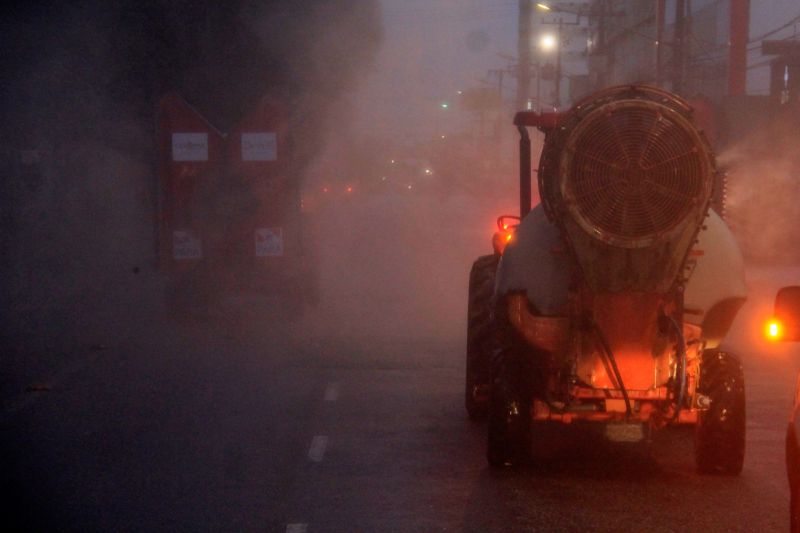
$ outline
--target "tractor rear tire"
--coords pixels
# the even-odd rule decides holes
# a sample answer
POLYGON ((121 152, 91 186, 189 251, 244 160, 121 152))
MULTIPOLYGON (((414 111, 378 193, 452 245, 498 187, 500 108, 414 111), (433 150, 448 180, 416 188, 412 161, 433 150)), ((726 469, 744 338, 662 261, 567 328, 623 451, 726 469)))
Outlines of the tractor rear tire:
POLYGON ((701 412, 695 432, 695 455, 697 472, 702 474, 737 475, 742 471, 745 447, 745 390, 743 370, 739 358, 727 352, 716 350, 709 350, 703 354, 698 392, 710 398, 710 409, 701 412))
POLYGON ((786 467, 788 478, 790 493, 790 533, 800 533, 800 446, 798 446, 797 434, 794 421, 791 421, 788 425, 786 433, 786 467))
POLYGON ((522 465, 529 460, 531 445, 531 416, 532 394, 531 384, 532 367, 523 342, 517 336, 505 317, 496 317, 496 321, 501 330, 498 334, 498 346, 492 354, 492 373, 493 377, 489 404, 487 446, 487 459, 490 466, 497 468, 522 465))
POLYGON ((480 257, 472 264, 469 280, 465 391, 465 406, 470 420, 481 420, 486 418, 488 406, 488 395, 491 384, 491 353, 495 345, 491 313, 495 279, 499 256, 494 254, 480 257))

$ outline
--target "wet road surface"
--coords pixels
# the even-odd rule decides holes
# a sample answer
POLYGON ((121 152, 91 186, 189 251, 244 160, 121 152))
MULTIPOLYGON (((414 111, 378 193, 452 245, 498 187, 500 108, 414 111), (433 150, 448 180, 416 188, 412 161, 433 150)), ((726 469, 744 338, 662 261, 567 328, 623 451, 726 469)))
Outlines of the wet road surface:
MULTIPOLYGON (((782 531, 786 526, 788 491, 783 464, 783 435, 800 354, 785 346, 766 353, 745 355, 748 402, 747 454, 743 474, 738 478, 697 476, 693 468, 691 433, 676 430, 659 435, 651 448, 607 443, 575 430, 549 436, 553 443, 536 464, 516 471, 491 471, 484 460, 485 425, 468 422, 462 406, 463 347, 459 339, 410 339, 397 337, 304 340, 299 324, 270 329, 234 324, 183 324, 166 335, 128 339, 93 357, 91 363, 40 393, 20 406, 9 402, 1 421, 6 515, 15 517, 18 527, 36 529, 151 531, 158 530, 219 531, 782 531)), ((737 342, 747 350, 750 340, 743 335, 737 342)))

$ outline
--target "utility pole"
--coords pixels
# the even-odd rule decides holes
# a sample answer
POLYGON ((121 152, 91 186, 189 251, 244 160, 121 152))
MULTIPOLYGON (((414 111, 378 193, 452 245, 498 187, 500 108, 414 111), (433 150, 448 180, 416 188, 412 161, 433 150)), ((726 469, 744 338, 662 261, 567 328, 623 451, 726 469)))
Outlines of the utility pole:
POLYGON ((656 15, 656 37, 655 78, 656 86, 661 87, 663 83, 663 57, 664 35, 666 12, 666 0, 657 0, 656 15))
POLYGON ((542 103, 541 94, 541 60, 537 53, 536 68, 536 106, 538 111, 541 112, 543 107, 541 101, 542 103))
POLYGON ((500 69, 497 71, 498 81, 498 108, 500 112, 497 113, 497 124, 495 125, 495 129, 493 137, 498 140, 501 136, 504 128, 501 127, 501 122, 504 117, 502 111, 504 106, 503 103, 503 81, 505 72, 505 69, 500 69))
POLYGON ((558 23, 556 53, 555 89, 554 107, 557 109, 561 106, 561 102, 560 98, 561 94, 561 76, 562 74, 561 61, 563 42, 563 21, 561 16, 559 16, 558 23))
POLYGON ((608 79, 613 79, 613 73, 614 67, 613 62, 614 58, 612 54, 606 54, 607 18, 606 0, 597 0, 595 4, 592 8, 592 15, 597 17, 597 31, 596 40, 592 46, 592 54, 602 54, 604 64, 602 68, 597 69, 597 78, 594 80, 595 88, 598 89, 606 85, 608 79))
POLYGON ((680 94, 683 90, 684 67, 685 57, 685 0, 676 0, 675 22, 674 29, 672 86, 673 92, 680 94))
POLYGON ((531 55, 530 39, 531 33, 531 0, 519 0, 518 29, 518 47, 516 76, 517 80, 517 85, 516 104, 517 110, 526 110, 529 96, 531 72, 530 73, 531 55))
POLYGON ((749 35, 749 24, 750 0, 730 0, 730 45, 729 54, 728 91, 730 95, 744 95, 746 91, 747 65, 747 46, 749 35))
POLYGON ((503 94, 503 88, 504 76, 506 72, 506 69, 488 69, 488 76, 496 76, 498 81, 497 87, 498 95, 499 99, 502 100, 503 94))
MULTIPOLYGON (((564 28, 565 24, 570 25, 580 26, 582 16, 591 16, 593 8, 588 11, 579 7, 577 10, 572 10, 561 7, 548 7, 547 10, 559 13, 557 24, 557 34, 555 38, 555 44, 556 62, 554 76, 554 90, 553 107, 558 108, 561 106, 561 89, 562 67, 562 49, 566 42, 564 35, 564 28), (564 22, 563 17, 560 13, 567 13, 575 16, 575 20, 571 22, 564 22)), ((542 24, 552 24, 554 23, 542 20, 542 24)), ((605 25, 603 17, 601 26, 603 30, 605 25)), ((600 9, 604 9, 602 3, 600 9)))

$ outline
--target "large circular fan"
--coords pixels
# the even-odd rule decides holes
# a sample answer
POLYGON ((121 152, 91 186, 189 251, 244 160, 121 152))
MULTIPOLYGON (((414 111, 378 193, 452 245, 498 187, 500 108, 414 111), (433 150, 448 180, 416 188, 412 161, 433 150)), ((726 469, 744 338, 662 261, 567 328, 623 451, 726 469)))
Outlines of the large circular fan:
POLYGON ((580 120, 569 133, 560 159, 559 172, 561 195, 576 222, 591 234, 611 244, 627 247, 647 246, 704 206, 708 200, 713 176, 713 162, 702 137, 685 117, 668 107, 652 100, 619 100, 597 107, 580 120))

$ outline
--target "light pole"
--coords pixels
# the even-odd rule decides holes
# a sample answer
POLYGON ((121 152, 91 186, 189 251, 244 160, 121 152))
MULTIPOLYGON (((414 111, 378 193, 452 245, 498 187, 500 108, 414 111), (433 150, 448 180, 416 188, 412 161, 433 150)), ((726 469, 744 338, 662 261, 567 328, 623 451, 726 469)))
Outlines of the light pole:
POLYGON ((563 27, 562 17, 559 16, 558 22, 557 41, 558 39, 556 54, 555 90, 555 96, 554 107, 559 108, 561 104, 560 98, 561 92, 561 61, 563 41, 562 29, 563 27))
POLYGON ((531 12, 531 5, 530 0, 519 0, 518 25, 518 39, 517 70, 516 74, 517 80, 517 90, 516 99, 517 109, 521 110, 526 108, 529 95, 530 85, 530 74, 531 52, 530 48, 531 12))
MULTIPOLYGON (((588 14, 583 10, 573 11, 557 5, 551 5, 540 2, 535 5, 540 11, 547 12, 559 13, 557 24, 556 53, 556 65, 554 77, 554 88, 555 92, 554 107, 558 108, 561 104, 562 48, 564 43, 563 28, 564 24, 575 25, 579 25, 581 16, 585 16, 588 14), (564 22, 561 13, 566 13, 575 15, 575 21, 571 22, 564 22)), ((543 20, 542 23, 547 24, 554 24, 549 22, 543 20)))
MULTIPOLYGON (((559 42, 560 38, 551 34, 545 34, 541 36, 539 43, 539 49, 548 52, 557 49, 558 54, 557 59, 560 65, 560 49, 559 42)), ((542 75, 541 70, 541 60, 539 55, 537 55, 537 104, 541 109, 541 79, 542 75)), ((558 84, 556 83, 556 92, 558 92, 559 88, 558 84)), ((555 102, 554 107, 559 106, 555 102)), ((557 78, 554 79, 555 82, 557 78)), ((557 103, 558 98, 556 100, 557 103)))

